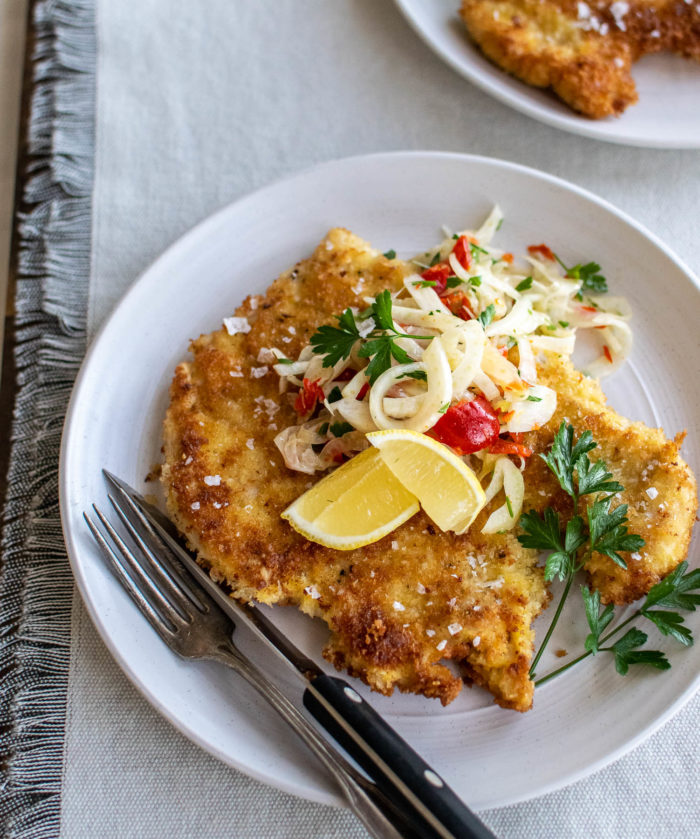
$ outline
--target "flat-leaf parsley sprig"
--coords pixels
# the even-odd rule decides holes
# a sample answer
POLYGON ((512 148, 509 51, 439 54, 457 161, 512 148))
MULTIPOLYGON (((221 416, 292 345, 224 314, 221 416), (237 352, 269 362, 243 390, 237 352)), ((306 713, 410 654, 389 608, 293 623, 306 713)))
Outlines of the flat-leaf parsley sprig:
POLYGON ((332 367, 342 359, 348 359, 357 341, 362 343, 357 355, 362 358, 371 358, 365 371, 370 383, 374 383, 380 374, 391 367, 393 359, 402 364, 408 363, 412 360, 406 351, 395 341, 405 337, 415 340, 430 340, 435 336, 404 334, 395 328, 392 313, 392 298, 389 290, 384 290, 375 299, 368 310, 364 320, 371 316, 375 326, 368 334, 361 334, 353 311, 349 308, 337 317, 338 326, 323 325, 311 337, 310 342, 314 353, 324 355, 323 367, 332 367))
POLYGON ((570 662, 536 681, 536 685, 541 685, 569 669, 581 661, 601 651, 607 651, 613 653, 616 669, 622 675, 626 675, 631 664, 645 664, 661 670, 669 669, 671 664, 663 653, 657 650, 643 650, 639 649, 648 639, 646 633, 636 627, 630 629, 614 643, 608 643, 631 623, 641 618, 651 621, 663 635, 672 637, 685 646, 693 646, 693 637, 691 631, 684 623, 684 617, 676 610, 695 611, 696 606, 700 606, 700 569, 687 572, 688 563, 684 561, 650 590, 641 606, 626 619, 608 633, 602 634, 615 617, 615 607, 609 603, 601 612, 600 593, 585 586, 581 587, 590 632, 584 643, 585 652, 570 662))
POLYGON ((627 505, 621 504, 612 509, 613 496, 624 489, 614 478, 602 460, 591 462, 589 454, 597 445, 590 431, 586 431, 574 442, 574 427, 562 421, 548 453, 540 455, 557 479, 561 487, 573 500, 573 515, 563 526, 559 514, 548 506, 541 515, 533 510, 522 515, 519 522, 525 533, 517 538, 524 547, 548 552, 545 568, 545 580, 550 581, 557 577, 566 584, 547 632, 530 668, 530 677, 535 679, 537 666, 558 622, 576 575, 595 553, 603 554, 622 567, 627 567, 621 552, 639 551, 645 544, 640 536, 628 532, 627 505), (585 518, 579 512, 579 501, 583 495, 596 495, 595 500, 587 507, 585 518))

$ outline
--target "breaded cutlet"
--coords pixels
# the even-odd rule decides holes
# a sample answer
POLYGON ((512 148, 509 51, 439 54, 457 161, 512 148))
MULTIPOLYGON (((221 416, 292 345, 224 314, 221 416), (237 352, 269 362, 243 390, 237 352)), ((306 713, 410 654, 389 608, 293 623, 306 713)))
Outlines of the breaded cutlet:
MULTIPOLYGON (((381 541, 353 551, 337 551, 306 540, 280 518, 281 512, 319 478, 287 469, 273 441, 278 431, 297 422, 289 394, 279 394, 277 375, 257 360, 261 349, 278 345, 296 358, 315 330, 349 305, 364 306, 363 297, 400 288, 409 267, 397 260, 388 260, 347 230, 333 229, 312 255, 276 280, 264 296, 248 297, 235 314, 248 319, 250 332, 230 335, 225 328, 192 341, 192 359, 177 366, 164 427, 165 459, 162 475, 169 512, 213 576, 240 599, 294 606, 326 622, 331 633, 323 654, 332 663, 386 695, 396 688, 449 702, 461 691, 462 679, 439 662, 451 658, 467 677, 491 692, 499 706, 524 711, 532 705, 533 685, 528 676, 534 641, 532 622, 550 599, 536 553, 521 547, 514 532, 486 536, 480 532, 489 511, 482 511, 467 535, 440 532, 422 511, 381 541)), ((598 385, 575 372, 568 363, 548 355, 542 378, 570 391, 552 422, 529 437, 538 452, 549 446, 562 412, 579 427, 590 421, 598 438, 606 422, 612 438, 620 419, 607 409, 598 385)), ((606 596, 618 600, 630 597, 682 559, 688 541, 678 540, 676 557, 653 541, 638 562, 631 560, 628 573, 607 568, 595 569, 606 596)), ((670 480, 691 480, 686 469, 660 433, 644 429, 649 439, 645 452, 624 452, 644 468, 667 470, 670 480)), ((563 506, 543 461, 532 456, 525 471, 526 507, 540 509, 551 501, 563 506)), ((603 449, 613 471, 620 461, 615 445, 630 445, 623 430, 603 449)), ((681 516, 676 500, 668 498, 668 516, 681 516)), ((636 487, 630 490, 631 503, 644 503, 636 487)), ((655 471, 647 471, 647 475, 664 491, 655 471)))
POLYGON ((508 72, 534 87, 550 88, 573 109, 592 118, 618 115, 637 100, 637 91, 630 72, 632 64, 646 54, 667 51, 700 61, 700 6, 680 0, 587 0, 462 0, 460 14, 471 37, 489 59, 508 72))

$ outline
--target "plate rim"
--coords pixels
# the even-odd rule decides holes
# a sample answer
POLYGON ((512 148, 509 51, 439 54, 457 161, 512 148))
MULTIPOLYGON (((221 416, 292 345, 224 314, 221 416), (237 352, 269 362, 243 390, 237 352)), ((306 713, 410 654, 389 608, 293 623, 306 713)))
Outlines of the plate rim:
MULTIPOLYGON (((235 206, 273 191, 284 184, 342 166, 368 161, 426 159, 462 161, 521 173, 556 186, 586 199, 624 222, 662 251, 690 281, 696 291, 700 291, 700 279, 690 267, 652 231, 604 198, 572 182, 530 166, 490 156, 430 150, 398 150, 340 157, 309 166, 238 197, 198 222, 166 247, 130 284, 92 338, 75 381, 64 421, 59 460, 59 497, 62 529, 72 572, 84 605, 103 642, 124 674, 156 711, 188 739, 224 763, 265 784, 304 799, 327 805, 347 806, 346 801, 336 792, 275 779, 216 748, 169 711, 135 673, 107 630, 95 605, 89 598, 80 558, 80 547, 70 521, 70 479, 67 469, 67 455, 81 400, 81 391, 87 379, 91 362, 118 313, 149 275, 181 248, 186 248, 217 224, 235 206)), ((687 704, 700 688, 700 671, 695 678, 667 709, 617 748, 583 767, 569 772, 550 782, 540 783, 535 791, 512 795, 485 809, 499 809, 546 795, 583 779, 621 758, 650 737, 687 704)))
MULTIPOLYGON (((590 120, 572 110, 571 114, 559 114, 543 106, 539 106, 528 99, 508 90, 496 87, 474 70, 453 57, 441 47, 440 43, 421 27, 412 10, 414 0, 394 0, 395 4, 410 27, 419 37, 439 58, 456 72, 483 92, 505 105, 529 117, 552 127, 587 138, 619 145, 661 150, 691 150, 700 149, 700 133, 696 140, 688 138, 679 140, 655 138, 644 138, 632 133, 606 134, 598 128, 600 121, 590 120)), ((508 78, 516 78, 503 69, 504 76, 508 78)))

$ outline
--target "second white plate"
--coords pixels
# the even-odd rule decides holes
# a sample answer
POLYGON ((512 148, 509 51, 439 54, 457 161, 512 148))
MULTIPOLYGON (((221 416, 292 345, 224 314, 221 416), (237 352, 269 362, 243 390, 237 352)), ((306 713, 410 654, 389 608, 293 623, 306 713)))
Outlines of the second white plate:
MULTIPOLYGON (((65 425, 60 480, 62 515, 68 551, 83 599, 104 641, 129 678, 165 717, 209 752, 254 777, 313 800, 338 803, 336 790, 274 713, 231 672, 213 663, 187 663, 176 658, 160 641, 104 565, 81 516, 93 502, 108 506, 100 468, 106 467, 145 493, 154 491, 143 479, 160 456, 161 430, 173 369, 186 356, 188 339, 216 329, 249 292, 262 292, 280 272, 309 254, 331 226, 344 225, 383 250, 393 248, 406 257, 436 243, 443 223, 457 229, 476 224, 498 200, 507 217, 497 240, 518 254, 530 243, 548 241, 572 264, 595 259, 603 266, 611 288, 633 302, 636 343, 630 362, 605 385, 614 405, 632 418, 663 424, 668 434, 689 428, 684 453, 697 472, 700 461, 699 393, 686 385, 695 378, 700 295, 689 272, 659 242, 611 206, 572 185, 530 169, 491 159, 433 153, 399 153, 342 160, 321 166, 264 189, 224 209, 178 241, 133 285, 94 341, 77 382, 65 425), (664 303, 659 305, 659 277, 663 277, 664 303)), ((660 638, 674 665, 665 675, 640 669, 621 679, 602 654, 537 690, 534 709, 523 715, 498 708, 482 689, 467 689, 447 708, 419 696, 363 694, 474 808, 490 808, 526 799, 571 782, 618 756, 652 732, 691 695, 698 683, 698 651, 660 638)), ((292 609, 276 608, 273 619, 318 662, 326 629, 292 609)), ((582 617, 569 614, 552 648, 580 649, 585 633, 582 617)), ((278 661, 241 631, 236 637, 275 676, 281 675, 278 661)), ((283 673, 284 685, 299 698, 302 687, 283 673)), ((698 632, 699 611, 687 621, 698 632)))
POLYGON ((639 94, 639 102, 629 108, 621 117, 593 120, 575 113, 549 92, 529 86, 508 74, 490 62, 470 40, 458 13, 461 0, 396 0, 396 4, 418 34, 436 53, 459 73, 490 95, 519 111, 550 125, 581 135, 620 144, 669 149, 700 148, 700 63, 665 54, 646 57, 635 65, 633 73, 639 94))

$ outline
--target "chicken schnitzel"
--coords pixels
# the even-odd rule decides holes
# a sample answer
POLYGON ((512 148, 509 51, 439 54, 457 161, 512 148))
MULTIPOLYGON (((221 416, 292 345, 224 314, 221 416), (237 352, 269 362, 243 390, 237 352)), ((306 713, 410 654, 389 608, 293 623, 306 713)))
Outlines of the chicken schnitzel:
MULTIPOLYGON (((466 535, 441 532, 422 511, 380 541, 352 551, 334 550, 304 539, 279 515, 318 479, 286 467, 274 440, 279 431, 298 421, 289 395, 279 393, 279 378, 263 359, 266 347, 281 346, 295 359, 318 327, 348 306, 363 306, 363 297, 401 288, 409 267, 397 259, 388 259, 346 230, 332 229, 313 254, 277 279, 265 294, 247 297, 225 328, 192 341, 192 359, 177 366, 164 425, 165 461, 162 472, 169 513, 211 573, 234 597, 270 604, 289 604, 325 621, 331 633, 323 656, 387 696, 396 688, 451 702, 461 689, 462 679, 440 661, 454 661, 466 677, 489 690, 501 707, 524 711, 532 707, 533 685, 528 674, 534 643, 533 621, 550 599, 536 552, 521 547, 514 532, 482 535, 489 508, 482 511, 466 535)), ((580 428, 591 427, 612 470, 624 473, 633 527, 650 527, 645 550, 625 571, 603 561, 588 568, 605 597, 618 603, 633 599, 684 558, 694 514, 694 481, 675 444, 656 431, 626 421, 608 409, 597 382, 582 377, 564 359, 549 353, 542 360, 542 377, 564 394, 553 421, 525 436, 536 453, 546 450, 563 415, 580 428), (658 490, 658 504, 648 494, 652 483, 658 490), (657 525, 673 523, 657 534, 657 525)), ((541 458, 531 457, 525 470, 525 509, 567 504, 541 458)))
POLYGON ((637 100, 637 91, 630 72, 632 64, 644 55, 668 50, 684 57, 700 60, 700 6, 683 0, 590 0, 586 3, 575 0, 463 0, 460 13, 470 35, 489 59, 508 72, 535 87, 550 88, 573 109, 593 118, 618 115, 637 100))

